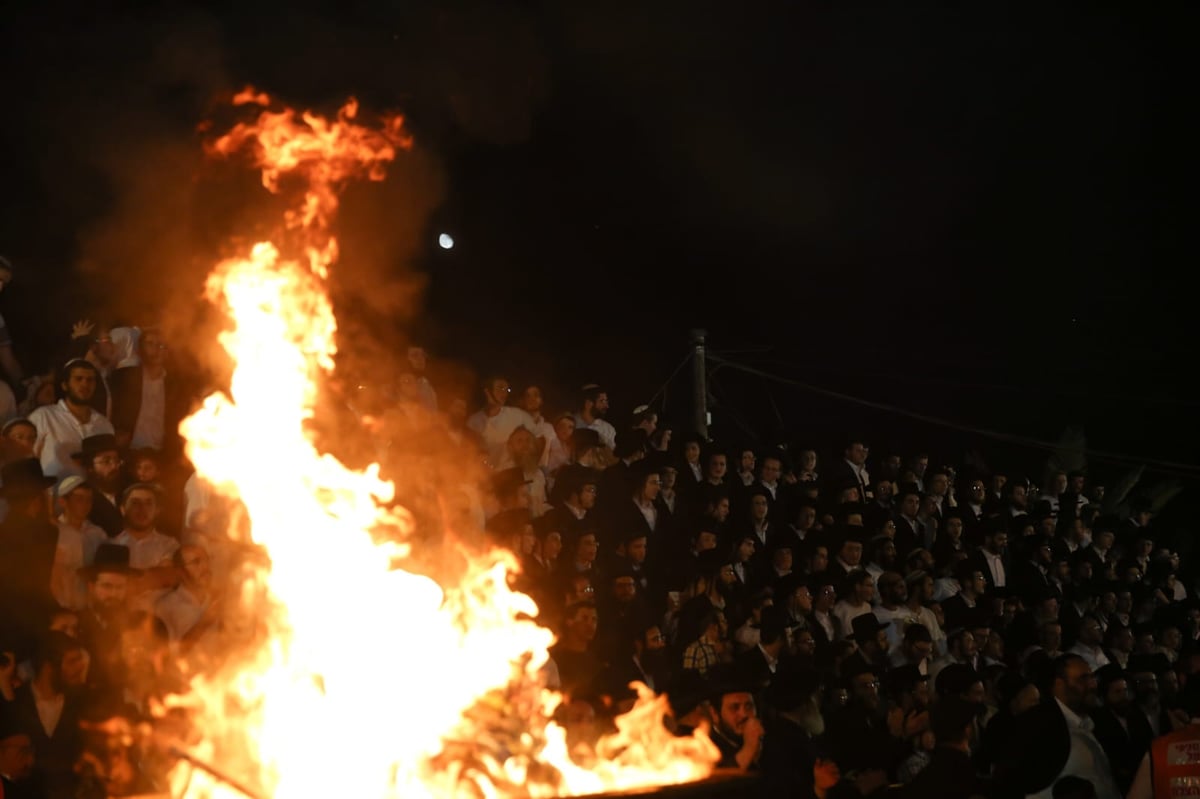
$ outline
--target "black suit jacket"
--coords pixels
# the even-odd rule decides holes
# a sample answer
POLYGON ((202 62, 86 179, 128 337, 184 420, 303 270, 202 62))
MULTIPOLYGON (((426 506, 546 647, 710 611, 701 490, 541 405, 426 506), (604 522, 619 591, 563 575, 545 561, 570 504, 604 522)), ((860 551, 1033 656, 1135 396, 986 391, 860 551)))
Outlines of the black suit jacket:
POLYGON ((119 510, 104 494, 97 486, 93 485, 93 505, 89 517, 90 521, 103 529, 110 538, 115 537, 124 530, 124 518, 119 510))
POLYGON ((1129 713, 1124 726, 1110 707, 1097 708, 1091 715, 1094 725, 1094 734, 1109 758, 1115 781, 1123 794, 1128 792, 1142 758, 1148 750, 1154 736, 1148 720, 1136 707, 1129 713))
MULTIPOLYGON (((109 379, 112 392, 112 423, 118 437, 132 435, 141 409, 144 370, 140 365, 116 370, 109 379)), ((182 384, 181 380, 169 371, 164 379, 164 429, 163 452, 166 457, 173 458, 182 452, 182 440, 178 432, 179 423, 190 411, 190 396, 182 384)))
POLYGON ((30 731, 35 753, 36 770, 43 775, 45 785, 59 795, 74 783, 74 766, 83 748, 83 738, 80 726, 81 704, 78 696, 70 694, 65 695, 61 716, 52 736, 47 735, 41 723, 31 686, 25 685, 16 692, 11 710, 22 722, 25 729, 30 731))

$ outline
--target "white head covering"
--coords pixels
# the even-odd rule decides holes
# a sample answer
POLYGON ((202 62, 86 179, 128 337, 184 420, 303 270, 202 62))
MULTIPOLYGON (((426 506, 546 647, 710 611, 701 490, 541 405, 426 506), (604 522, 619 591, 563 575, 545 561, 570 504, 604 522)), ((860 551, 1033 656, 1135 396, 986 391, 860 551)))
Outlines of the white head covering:
POLYGON ((140 364, 140 358, 138 352, 138 344, 141 332, 138 327, 117 327, 110 330, 110 336, 116 350, 116 368, 122 368, 130 366, 136 366, 140 364))

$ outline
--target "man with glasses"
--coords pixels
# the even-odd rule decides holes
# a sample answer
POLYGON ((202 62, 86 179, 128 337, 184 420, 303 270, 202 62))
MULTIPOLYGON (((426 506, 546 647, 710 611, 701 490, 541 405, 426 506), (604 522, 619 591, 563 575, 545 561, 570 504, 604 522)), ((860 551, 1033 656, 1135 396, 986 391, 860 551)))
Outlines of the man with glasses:
POLYGON ((61 479, 72 474, 82 474, 82 469, 71 456, 80 449, 84 439, 94 435, 114 433, 113 425, 90 405, 98 380, 98 371, 92 363, 83 359, 72 359, 60 369, 61 379, 59 386, 63 396, 56 404, 41 407, 31 412, 28 418, 38 431, 34 449, 45 473, 61 479))
POLYGON ((79 452, 72 454, 85 476, 88 485, 93 489, 93 501, 88 520, 102 529, 111 538, 119 535, 124 528, 124 519, 117 505, 122 486, 121 461, 115 435, 108 433, 86 437, 83 441, 79 452))
POLYGON ((140 365, 119 369, 114 373, 111 381, 113 394, 113 424, 121 447, 156 450, 172 457, 182 450, 182 442, 177 432, 178 424, 187 411, 186 397, 179 389, 178 381, 167 370, 167 354, 169 349, 161 329, 148 327, 142 331, 139 341, 140 365))

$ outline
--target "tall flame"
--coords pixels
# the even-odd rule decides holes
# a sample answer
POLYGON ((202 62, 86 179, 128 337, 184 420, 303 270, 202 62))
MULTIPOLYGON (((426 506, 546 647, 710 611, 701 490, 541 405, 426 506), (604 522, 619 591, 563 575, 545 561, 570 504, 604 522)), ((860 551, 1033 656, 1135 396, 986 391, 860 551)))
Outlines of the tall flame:
POLYGON ((529 619, 537 612, 531 599, 507 587, 512 558, 501 551, 473 558, 459 584, 447 587, 401 568, 413 519, 405 510, 387 510, 394 488, 380 478, 377 464, 357 473, 317 450, 305 425, 315 414, 318 382, 333 368, 337 327, 324 282, 339 252, 332 228, 340 190, 350 178, 384 179, 385 165, 410 144, 399 117, 386 118, 378 130, 359 125, 353 99, 331 121, 314 114, 269 110, 272 98, 248 88, 235 98, 235 105, 262 107, 255 121, 238 125, 210 145, 210 153, 224 157, 249 149, 267 190, 285 193, 298 180, 301 199, 286 211, 278 236, 216 266, 205 285, 208 298, 226 311, 233 325, 219 337, 235 366, 228 394, 215 393, 181 426, 195 468, 220 491, 244 503, 254 539, 270 555, 254 586, 269 595, 266 642, 246 661, 215 676, 197 677, 183 702, 192 710, 195 734, 186 756, 222 769, 229 779, 181 764, 172 774, 174 794, 209 799, 255 795, 280 799, 339 796, 363 799, 429 796, 561 795, 691 781, 709 774, 717 751, 702 733, 678 739, 664 729, 665 699, 643 690, 635 710, 617 720, 618 732, 598 745, 596 763, 584 769, 570 760, 563 730, 547 720, 556 696, 541 689, 538 677, 553 636, 529 619), (515 711, 526 751, 466 755, 455 742, 472 741, 487 732, 477 713, 489 701, 502 702, 510 724, 515 711))

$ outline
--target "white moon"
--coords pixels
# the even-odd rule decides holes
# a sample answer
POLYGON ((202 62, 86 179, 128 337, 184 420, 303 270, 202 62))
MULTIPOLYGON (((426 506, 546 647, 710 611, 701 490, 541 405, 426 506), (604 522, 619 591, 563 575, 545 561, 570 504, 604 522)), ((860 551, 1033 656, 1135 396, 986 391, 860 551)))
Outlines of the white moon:
POLYGON ((446 233, 441 233, 438 238, 438 244, 443 249, 449 250, 453 248, 455 243, 453 237, 446 233))

